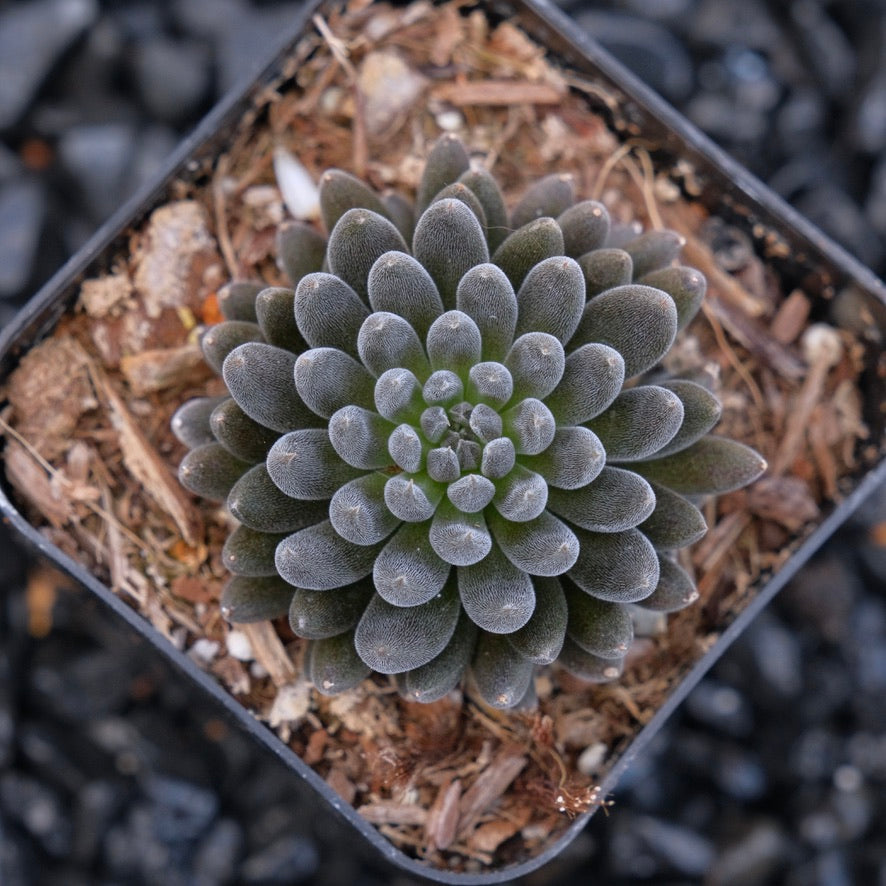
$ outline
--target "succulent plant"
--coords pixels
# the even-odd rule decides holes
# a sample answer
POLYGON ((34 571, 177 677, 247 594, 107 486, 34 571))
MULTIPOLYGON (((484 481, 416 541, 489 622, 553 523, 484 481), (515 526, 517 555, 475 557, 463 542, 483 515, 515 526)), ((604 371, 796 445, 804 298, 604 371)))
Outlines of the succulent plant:
POLYGON ((699 307, 706 288, 701 272, 675 264, 683 240, 672 232, 613 225, 603 204, 576 200, 571 176, 550 174, 533 185, 509 214, 495 178, 472 164, 460 140, 445 135, 431 150, 412 209, 400 196, 381 196, 344 171, 323 174, 319 201, 328 239, 307 223, 289 223, 278 232, 278 258, 294 289, 233 282, 220 300, 226 320, 203 334, 205 359, 223 375, 230 397, 188 401, 175 415, 172 428, 190 450, 180 466, 181 482, 195 493, 225 502, 237 524, 224 545, 223 561, 233 575, 222 592, 223 613, 236 623, 288 614, 294 633, 309 640, 307 674, 321 693, 346 691, 374 671, 396 676, 403 697, 428 702, 446 695, 468 673, 488 704, 506 708, 531 701, 534 669, 556 661, 587 680, 614 680, 632 641, 635 606, 669 613, 697 598, 692 578, 675 560, 674 552, 701 537, 706 527, 695 497, 741 487, 766 468, 761 456, 738 442, 707 435, 721 414, 717 398, 698 381, 668 378, 657 366, 699 307))

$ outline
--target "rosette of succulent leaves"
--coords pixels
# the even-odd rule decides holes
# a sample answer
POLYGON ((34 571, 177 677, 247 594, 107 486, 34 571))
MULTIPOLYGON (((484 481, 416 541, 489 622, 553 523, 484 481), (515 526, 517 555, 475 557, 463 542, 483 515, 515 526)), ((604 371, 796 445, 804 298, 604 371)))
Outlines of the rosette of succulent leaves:
POLYGON ((201 342, 206 359, 223 377, 230 396, 191 400, 176 411, 172 428, 189 450, 180 467, 181 483, 201 496, 225 502, 237 525, 222 549, 231 576, 222 594, 222 613, 233 623, 287 616, 295 634, 308 640, 307 675, 322 694, 348 690, 373 672, 395 675, 403 697, 428 703, 447 694, 467 676, 487 703, 502 708, 531 704, 535 669, 555 661, 582 678, 601 682, 618 677, 633 638, 636 610, 677 611, 698 597, 693 581, 673 553, 697 540, 707 529, 696 499, 746 485, 766 468, 759 454, 737 442, 708 434, 722 411, 714 394, 696 380, 668 378, 658 366, 703 300, 706 284, 701 272, 675 263, 683 240, 672 232, 614 225, 600 202, 577 201, 571 176, 550 174, 533 184, 509 214, 493 175, 473 165, 461 141, 446 135, 431 150, 413 207, 400 196, 380 196, 351 174, 333 169, 322 176, 319 205, 328 237, 307 223, 288 223, 278 233, 278 258, 294 288, 235 281, 220 299, 225 321, 205 331, 201 342))

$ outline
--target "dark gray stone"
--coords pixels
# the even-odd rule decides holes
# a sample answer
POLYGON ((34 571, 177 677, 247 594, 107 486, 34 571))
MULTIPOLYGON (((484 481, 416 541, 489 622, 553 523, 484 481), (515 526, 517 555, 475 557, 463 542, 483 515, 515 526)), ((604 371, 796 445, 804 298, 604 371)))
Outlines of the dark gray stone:
POLYGON ((97 0, 30 0, 30 2, 7 6, 0 14, 0 131, 16 123, 60 56, 97 17, 99 9, 97 0))
POLYGON ((314 841, 303 835, 289 835, 277 839, 258 852, 252 854, 244 860, 241 869, 241 875, 243 883, 258 884, 285 884, 302 882, 313 876, 317 871, 320 860, 319 851, 314 841))
POLYGON ((157 36, 139 43, 132 52, 132 66, 136 88, 149 113, 157 119, 172 124, 177 124, 192 116, 207 98, 211 77, 209 46, 197 41, 186 39, 174 39, 157 36))
POLYGON ((145 787, 146 794, 153 803, 152 815, 155 833, 158 839, 165 843, 172 843, 195 840, 206 830, 216 815, 218 807, 218 799, 215 793, 210 790, 186 781, 162 776, 153 776, 147 780, 145 787))
POLYGON ((15 294, 25 286, 31 276, 33 264, 47 210, 45 186, 42 181, 30 177, 10 180, 0 187, 0 298, 15 294))

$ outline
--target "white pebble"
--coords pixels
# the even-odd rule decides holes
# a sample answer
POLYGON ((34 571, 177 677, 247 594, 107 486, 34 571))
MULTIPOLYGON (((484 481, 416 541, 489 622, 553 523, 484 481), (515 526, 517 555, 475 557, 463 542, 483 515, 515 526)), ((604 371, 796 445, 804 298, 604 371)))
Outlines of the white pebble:
POLYGON ((248 636, 243 632, 236 630, 232 630, 227 635, 226 642, 228 653, 233 657, 241 661, 251 661, 254 657, 253 650, 248 636))
POLYGON ((285 203, 292 216, 297 219, 312 219, 319 216, 319 189, 306 169, 294 155, 283 147, 278 147, 274 149, 273 162, 276 179, 285 203))

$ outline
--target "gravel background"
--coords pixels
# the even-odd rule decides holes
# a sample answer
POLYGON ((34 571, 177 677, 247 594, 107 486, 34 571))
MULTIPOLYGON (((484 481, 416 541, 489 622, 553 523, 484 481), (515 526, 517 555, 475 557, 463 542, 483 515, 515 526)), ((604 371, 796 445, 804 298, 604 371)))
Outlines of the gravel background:
MULTIPOLYGON (((740 639, 624 779, 611 814, 597 816, 571 848, 530 883, 886 885, 886 495, 868 504, 740 639)), ((47 638, 28 616, 24 590, 30 562, 5 535, 0 538, 0 884, 383 884, 390 876, 356 855, 348 835, 315 822, 311 804, 297 802, 298 784, 212 715, 196 710, 180 684, 126 644, 82 595, 59 593, 47 638)), ((234 0, 105 0, 28 0, 0 4, 0 325, 156 167, 219 95, 276 41, 295 4, 234 0)), ((805 0, 613 0, 564 4, 577 21, 736 157, 882 276, 886 260, 886 1, 805 0)))

